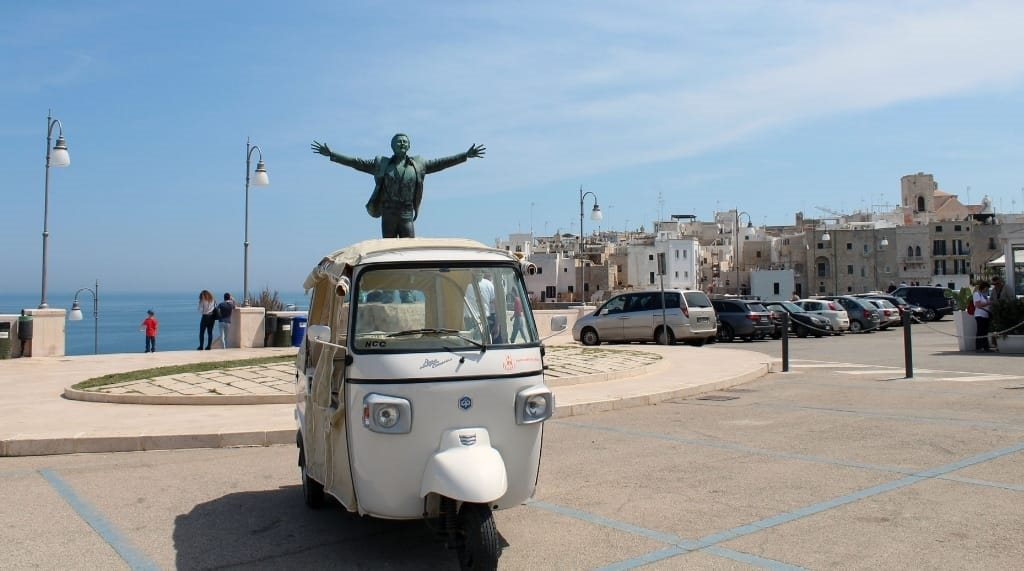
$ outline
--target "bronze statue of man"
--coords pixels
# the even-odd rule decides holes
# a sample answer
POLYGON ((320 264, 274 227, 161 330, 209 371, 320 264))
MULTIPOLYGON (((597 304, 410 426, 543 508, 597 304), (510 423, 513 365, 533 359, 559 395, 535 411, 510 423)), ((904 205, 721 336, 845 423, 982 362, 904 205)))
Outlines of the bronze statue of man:
POLYGON ((481 145, 473 145, 464 153, 439 159, 425 160, 418 156, 409 156, 410 141, 407 135, 398 133, 391 139, 392 157, 379 156, 372 160, 348 157, 331 151, 327 145, 314 141, 311 146, 314 152, 328 157, 332 161, 375 176, 375 187, 365 209, 374 218, 381 218, 382 237, 387 238, 415 237, 414 224, 419 212, 425 176, 464 162, 469 158, 483 157, 486 149, 481 145))

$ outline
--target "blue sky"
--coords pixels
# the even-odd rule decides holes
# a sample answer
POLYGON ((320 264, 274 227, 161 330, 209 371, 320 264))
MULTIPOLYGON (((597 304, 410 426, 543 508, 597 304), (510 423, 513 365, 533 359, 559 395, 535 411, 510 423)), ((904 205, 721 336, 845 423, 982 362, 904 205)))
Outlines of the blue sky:
POLYGON ((106 291, 242 291, 245 137, 261 147, 272 185, 250 189, 250 287, 294 291, 323 253, 379 234, 379 224, 363 210, 373 179, 310 152, 314 138, 349 156, 389 155, 389 138, 398 131, 411 135, 412 153, 432 159, 464 151, 472 142, 487 145, 486 157, 428 176, 417 232, 421 236, 467 236, 489 244, 514 232, 579 232, 578 188, 594 192, 604 212, 603 229, 647 228, 659 214, 693 214, 708 220, 714 211, 740 207, 758 224, 790 224, 796 211, 876 209, 899 202, 899 177, 920 171, 933 173, 941 188, 975 204, 987 193, 999 212, 1024 208, 1024 63, 1019 30, 1024 4, 1017 2, 483 2, 5 2, 0 5, 0 195, 3 205, 3 293, 40 290, 46 110, 62 121, 72 166, 50 171, 48 290, 69 292, 99 279, 106 291))

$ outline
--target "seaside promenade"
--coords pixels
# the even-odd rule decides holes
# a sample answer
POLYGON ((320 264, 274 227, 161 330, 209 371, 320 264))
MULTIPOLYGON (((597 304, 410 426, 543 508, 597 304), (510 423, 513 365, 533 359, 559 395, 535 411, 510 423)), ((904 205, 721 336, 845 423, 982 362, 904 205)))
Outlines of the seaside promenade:
MULTIPOLYGON (((15 456, 289 444, 294 442, 296 426, 294 418, 294 368, 290 362, 237 369, 228 369, 132 382, 133 387, 118 386, 86 392, 70 390, 71 385, 102 375, 173 365, 234 360, 258 357, 295 355, 295 348, 261 348, 203 352, 182 351, 0 360, 0 456, 15 456)), ((556 418, 652 404, 668 399, 691 396, 747 382, 778 369, 777 360, 758 352, 732 349, 705 350, 686 346, 629 345, 591 348, 582 347, 565 337, 560 342, 548 343, 546 379, 556 395, 556 418)))

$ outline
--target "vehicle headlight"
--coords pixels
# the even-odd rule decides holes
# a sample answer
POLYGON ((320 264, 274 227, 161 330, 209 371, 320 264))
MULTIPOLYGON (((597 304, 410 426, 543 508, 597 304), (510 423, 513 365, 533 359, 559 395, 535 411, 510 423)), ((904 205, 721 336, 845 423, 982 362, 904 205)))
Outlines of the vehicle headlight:
POLYGON ((363 400, 363 413, 362 418, 364 427, 374 432, 394 434, 403 434, 411 432, 412 422, 411 404, 407 399, 372 393, 365 396, 363 400))
POLYGON ((531 424, 544 421, 552 416, 554 409, 554 396, 547 387, 540 386, 521 390, 516 396, 516 424, 531 424))

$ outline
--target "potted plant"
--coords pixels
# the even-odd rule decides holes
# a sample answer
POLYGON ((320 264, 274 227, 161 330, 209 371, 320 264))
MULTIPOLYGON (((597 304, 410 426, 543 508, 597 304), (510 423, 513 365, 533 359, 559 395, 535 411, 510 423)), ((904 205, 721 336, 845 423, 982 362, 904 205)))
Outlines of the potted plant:
POLYGON ((999 300, 992 306, 991 331, 999 336, 998 346, 1001 353, 1024 353, 1024 299, 1017 298, 1012 300, 999 300))
POLYGON ((977 328, 974 316, 968 313, 967 309, 973 295, 971 288, 963 287, 957 292, 947 289, 946 291, 947 297, 952 297, 956 302, 957 309, 953 315, 957 338, 959 351, 963 352, 974 351, 977 328))

